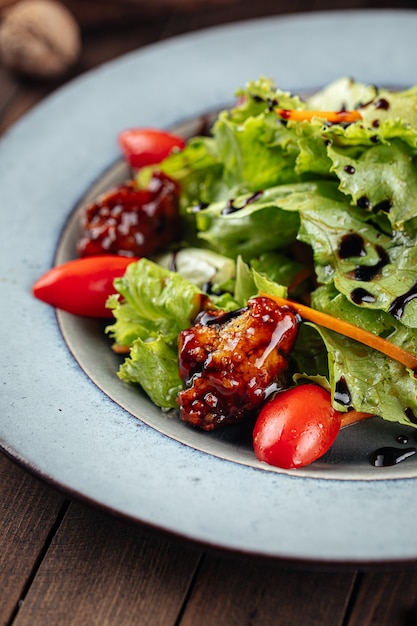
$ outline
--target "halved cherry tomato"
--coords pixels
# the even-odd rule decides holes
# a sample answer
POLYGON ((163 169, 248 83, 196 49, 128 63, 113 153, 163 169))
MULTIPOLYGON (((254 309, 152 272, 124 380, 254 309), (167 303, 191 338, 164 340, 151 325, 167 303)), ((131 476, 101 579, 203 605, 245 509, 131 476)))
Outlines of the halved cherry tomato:
POLYGON ((307 465, 321 457, 332 445, 340 429, 342 414, 332 407, 330 394, 320 386, 312 384, 305 384, 281 392, 265 404, 257 419, 253 434, 253 442, 255 454, 258 459, 272 465, 286 469, 297 468, 307 465))
POLYGON ((112 311, 105 306, 108 296, 116 292, 113 283, 115 278, 123 276, 128 265, 139 259, 114 255, 99 255, 72 260, 61 265, 52 268, 36 281, 32 289, 34 296, 52 306, 77 315, 102 318, 109 318, 113 316, 112 311))
POLYGON ((118 141, 126 160, 133 168, 138 169, 145 166, 157 164, 167 157, 174 149, 183 149, 185 145, 184 139, 165 131, 151 128, 135 128, 133 129, 127 129, 121 132, 118 137, 118 141))

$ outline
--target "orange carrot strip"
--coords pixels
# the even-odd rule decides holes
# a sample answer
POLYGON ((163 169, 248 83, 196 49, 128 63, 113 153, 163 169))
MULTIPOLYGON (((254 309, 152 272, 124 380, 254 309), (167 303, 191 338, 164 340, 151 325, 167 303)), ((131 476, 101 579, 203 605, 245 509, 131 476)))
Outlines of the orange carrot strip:
POLYGON ((361 412, 354 410, 343 413, 341 420, 341 429, 349 425, 356 423, 360 421, 374 416, 374 414, 361 412))
POLYGON ((331 111, 309 110, 285 109, 276 108, 275 111, 279 117, 291 121, 311 121, 314 117, 318 117, 332 123, 349 123, 358 121, 362 119, 362 116, 360 112, 356 110, 342 111, 331 111))
POLYGON ((130 347, 117 344, 113 344, 112 346, 112 350, 117 354, 128 354, 130 351, 130 347))
POLYGON ((264 293, 260 295, 271 299, 281 306, 289 306, 294 310, 303 318, 338 333, 346 336, 372 348, 399 362, 408 368, 417 371, 417 356, 374 334, 347 322, 293 301, 264 293))

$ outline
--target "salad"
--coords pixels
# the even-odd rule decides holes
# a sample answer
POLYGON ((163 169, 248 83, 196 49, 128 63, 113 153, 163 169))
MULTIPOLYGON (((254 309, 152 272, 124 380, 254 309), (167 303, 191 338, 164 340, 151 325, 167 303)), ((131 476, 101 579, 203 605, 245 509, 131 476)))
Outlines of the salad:
POLYGON ((87 306, 93 294, 106 295, 106 312, 99 305, 92 314, 113 317, 106 329, 116 351, 126 355, 117 375, 128 384, 138 384, 162 410, 177 409, 182 420, 207 431, 241 421, 253 421, 255 454, 262 460, 283 467, 298 467, 318 459, 333 443, 341 426, 374 415, 408 426, 417 427, 417 87, 395 93, 343 77, 306 99, 281 90, 269 78, 262 77, 238 90, 236 106, 219 113, 209 133, 186 141, 163 132, 144 130, 121 135, 121 144, 132 169, 132 178, 83 210, 78 251, 80 258, 67 268, 55 268, 33 286, 35 295, 54 305, 78 314, 91 314, 87 306))

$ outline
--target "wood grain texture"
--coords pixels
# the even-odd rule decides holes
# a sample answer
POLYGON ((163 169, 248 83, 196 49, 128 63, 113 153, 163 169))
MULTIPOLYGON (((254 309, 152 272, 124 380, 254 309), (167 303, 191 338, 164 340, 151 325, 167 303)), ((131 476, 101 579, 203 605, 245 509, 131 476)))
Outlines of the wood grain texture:
POLYGON ((350 618, 345 626, 362 626, 366 625, 373 626, 417 626, 417 569, 413 568, 388 572, 369 572, 361 575, 359 589, 350 618))
POLYGON ((79 626, 84 623, 89 626, 140 625, 160 625, 174 626, 200 559, 200 551, 196 548, 148 533, 73 502, 51 545, 15 621, 13 626, 31 626, 35 624, 53 626, 79 626))
POLYGON ((0 626, 8 625, 36 571, 37 564, 46 548, 50 539, 50 534, 56 523, 65 501, 62 497, 45 485, 28 474, 0 452, 0 626))
POLYGON ((260 16, 268 13, 273 14, 290 13, 295 11, 328 10, 351 8, 372 8, 380 6, 398 8, 415 8, 414 0, 386 0, 382 1, 369 0, 365 2, 360 0, 340 0, 336 3, 330 0, 295 0, 291 2, 280 0, 221 0, 78 0, 64 0, 64 4, 69 8, 82 26, 89 26, 99 23, 103 24, 110 21, 122 21, 147 18, 160 19, 162 14, 175 14, 179 16, 189 15, 212 16, 218 16, 218 20, 225 21, 232 19, 244 19, 260 16))
MULTIPOLYGON (((336 5, 330 0, 295 0, 291 2, 280 0, 221 0, 60 0, 74 16, 84 32, 93 28, 108 26, 116 27, 149 21, 159 22, 172 16, 182 18, 186 16, 198 17, 208 23, 220 23, 240 19, 248 19, 270 14, 274 15, 301 11, 367 8, 416 8, 414 0, 376 0, 339 0, 336 5)), ((18 2, 23 0, 0 0, 0 13, 18 2)))
POLYGON ((291 625, 316 626, 341 626, 343 621, 355 578, 355 573, 331 573, 285 569, 282 565, 269 563, 260 563, 253 560, 242 560, 209 555, 202 568, 181 622, 181 626, 239 626, 246 624, 253 626, 287 626, 291 625))

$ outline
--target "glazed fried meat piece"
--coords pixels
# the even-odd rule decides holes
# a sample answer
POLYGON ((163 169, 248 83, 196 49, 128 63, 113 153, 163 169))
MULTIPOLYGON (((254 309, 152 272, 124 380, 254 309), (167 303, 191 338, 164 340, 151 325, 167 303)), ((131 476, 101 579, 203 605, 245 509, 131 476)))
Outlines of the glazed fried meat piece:
POLYGON ((89 256, 101 254, 118 254, 126 256, 148 256, 163 249, 180 235, 179 194, 178 184, 162 173, 155 171, 147 189, 138 189, 134 181, 128 181, 115 187, 84 208, 80 220, 81 231, 77 246, 78 256, 89 256))
POLYGON ((179 374, 187 387, 179 393, 180 419, 204 430, 209 431, 227 424, 235 423, 257 412, 267 397, 274 391, 284 386, 287 367, 287 358, 295 342, 298 325, 296 313, 286 307, 280 307, 267 297, 252 298, 244 309, 230 313, 215 311, 201 313, 194 326, 182 332, 179 338, 179 374))

